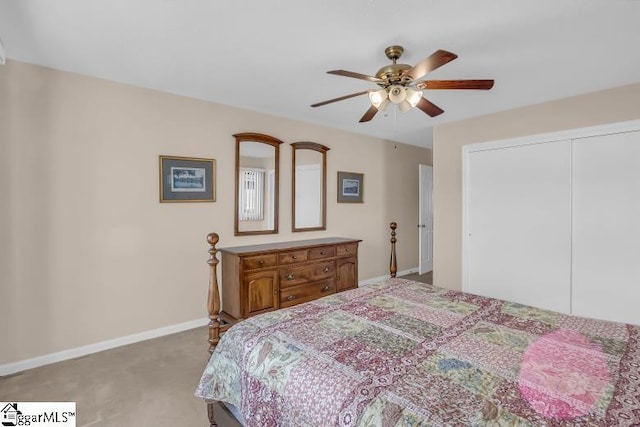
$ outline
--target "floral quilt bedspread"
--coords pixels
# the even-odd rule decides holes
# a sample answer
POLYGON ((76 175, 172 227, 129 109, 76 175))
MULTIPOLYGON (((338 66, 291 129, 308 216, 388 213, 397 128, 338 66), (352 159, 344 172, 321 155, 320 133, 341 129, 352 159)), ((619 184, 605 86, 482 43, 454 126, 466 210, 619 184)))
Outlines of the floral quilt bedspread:
POLYGON ((247 426, 530 426, 622 426, 640 424, 640 327, 565 315, 508 302, 449 290, 403 279, 393 280, 337 294, 305 304, 251 318, 237 324, 224 335, 205 369, 195 394, 201 398, 229 402, 241 410, 247 426))

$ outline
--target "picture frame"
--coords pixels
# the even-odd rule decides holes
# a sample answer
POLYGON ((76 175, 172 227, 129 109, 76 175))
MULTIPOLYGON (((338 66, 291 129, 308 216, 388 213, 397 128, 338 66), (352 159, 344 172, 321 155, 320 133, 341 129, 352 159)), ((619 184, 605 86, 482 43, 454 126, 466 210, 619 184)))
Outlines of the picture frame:
POLYGON ((159 194, 161 203, 198 202, 215 202, 215 187, 216 159, 171 156, 159 155, 159 194))
POLYGON ((338 172, 337 187, 337 203, 363 203, 364 187, 364 174, 340 171, 338 172))

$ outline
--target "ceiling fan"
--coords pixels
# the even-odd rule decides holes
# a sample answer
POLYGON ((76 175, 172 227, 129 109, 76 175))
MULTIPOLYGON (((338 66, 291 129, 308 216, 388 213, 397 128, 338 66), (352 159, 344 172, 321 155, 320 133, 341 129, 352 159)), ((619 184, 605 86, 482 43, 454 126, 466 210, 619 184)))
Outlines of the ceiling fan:
POLYGON ((375 83, 380 87, 377 89, 367 90, 339 97, 311 105, 311 107, 317 107, 365 94, 369 95, 371 105, 359 121, 364 122, 370 121, 378 111, 384 110, 390 102, 396 104, 401 111, 406 111, 414 107, 418 108, 429 116, 434 117, 445 112, 443 110, 422 96, 422 90, 447 89, 467 89, 488 90, 492 88, 495 80, 417 80, 432 71, 458 58, 456 54, 443 50, 438 50, 428 57, 414 66, 396 63, 404 51, 402 46, 395 45, 385 48, 385 54, 393 63, 383 67, 373 76, 358 73, 344 70, 333 70, 326 73, 364 80, 375 83))

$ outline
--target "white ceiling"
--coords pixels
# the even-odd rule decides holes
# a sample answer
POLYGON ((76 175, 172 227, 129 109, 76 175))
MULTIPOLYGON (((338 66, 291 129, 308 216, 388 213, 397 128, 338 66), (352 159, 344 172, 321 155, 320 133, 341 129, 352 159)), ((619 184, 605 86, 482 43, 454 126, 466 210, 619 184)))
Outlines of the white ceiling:
POLYGON ((319 124, 422 146, 430 146, 433 125, 640 81, 640 0, 251 0, 63 0, 0 0, 0 33, 8 58, 319 124), (383 49, 395 43, 406 47, 401 62, 413 65, 440 48, 456 53, 460 58, 427 75, 433 79, 495 78, 496 84, 491 91, 430 91, 425 95, 446 112, 434 119, 417 110, 377 115, 370 123, 357 123, 369 105, 366 95, 317 108, 309 108, 312 103, 376 87, 365 81, 325 74, 327 70, 342 69, 371 75, 388 63, 383 49))

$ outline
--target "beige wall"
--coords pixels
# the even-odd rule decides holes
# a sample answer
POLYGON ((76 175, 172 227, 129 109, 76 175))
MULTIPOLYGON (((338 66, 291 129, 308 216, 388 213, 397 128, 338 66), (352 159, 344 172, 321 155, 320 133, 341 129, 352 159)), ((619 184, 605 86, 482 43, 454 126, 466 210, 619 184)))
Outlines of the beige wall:
POLYGON ((388 273, 389 221, 399 222, 399 270, 417 267, 418 163, 431 164, 431 151, 337 130, 96 79, 10 61, 0 69, 0 339, 0 364, 7 363, 206 317, 207 232, 218 231, 223 246, 334 236, 362 238, 359 273, 361 281, 388 273), (286 142, 281 148, 280 234, 273 236, 233 237, 234 170, 234 133, 250 131, 269 134, 286 142), (291 141, 315 141, 331 148, 328 154, 328 206, 327 231, 291 234, 291 141), (217 158, 216 203, 159 204, 158 199, 158 158, 158 154, 217 158), (365 204, 336 204, 337 170, 365 173, 365 204))
POLYGON ((462 146, 467 144, 599 125, 636 119, 640 118, 640 83, 631 85, 512 110, 439 126, 434 129, 433 159, 434 163, 434 283, 451 289, 461 289, 462 239, 462 146))

